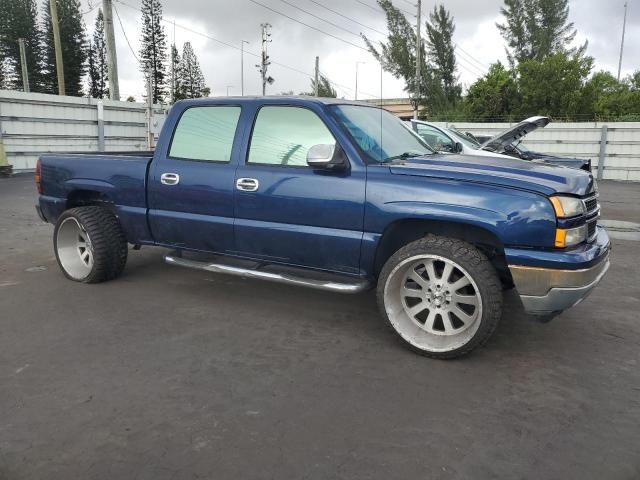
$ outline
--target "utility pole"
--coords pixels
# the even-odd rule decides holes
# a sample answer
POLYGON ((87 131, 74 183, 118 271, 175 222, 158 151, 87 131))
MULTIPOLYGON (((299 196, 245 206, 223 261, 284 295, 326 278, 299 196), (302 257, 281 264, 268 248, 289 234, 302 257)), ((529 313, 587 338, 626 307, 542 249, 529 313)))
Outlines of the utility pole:
POLYGON ((617 80, 620 81, 622 63, 624 46, 625 37, 626 29, 627 14, 628 6, 628 2, 625 2, 624 7, 624 16, 622 33, 622 37, 620 49, 619 63, 618 66, 617 80))
POLYGON ((244 96, 244 44, 249 44, 249 42, 244 40, 241 40, 241 96, 244 96))
POLYGON ((108 78, 109 82, 109 96, 111 100, 120 100, 118 74, 117 59, 114 30, 112 8, 112 0, 103 0, 103 5, 104 25, 106 41, 108 78))
POLYGON ((314 91, 314 96, 318 97, 319 95, 319 56, 315 56, 315 73, 314 78, 315 76, 314 91))
POLYGON ((269 39, 271 36, 269 30, 272 26, 268 23, 261 24, 262 32, 262 51, 261 64, 257 66, 260 72, 262 80, 262 96, 266 95, 266 83, 272 84, 274 81, 273 77, 267 77, 267 69, 270 64, 269 59, 267 52, 267 44, 272 41, 269 39))
POLYGON ((25 42, 24 38, 18 38, 20 54, 23 89, 24 93, 29 93, 30 89, 28 73, 26 57, 25 42))
POLYGON ((415 91, 414 114, 413 113, 414 119, 418 118, 419 103, 420 95, 421 71, 421 50, 422 52, 421 43, 421 0, 417 0, 417 15, 416 38, 416 60, 415 91))
POLYGON ((64 73, 61 42, 56 0, 49 0, 52 25, 54 40, 54 44, 56 65, 58 89, 58 93, 61 97, 65 95, 65 88, 64 73))

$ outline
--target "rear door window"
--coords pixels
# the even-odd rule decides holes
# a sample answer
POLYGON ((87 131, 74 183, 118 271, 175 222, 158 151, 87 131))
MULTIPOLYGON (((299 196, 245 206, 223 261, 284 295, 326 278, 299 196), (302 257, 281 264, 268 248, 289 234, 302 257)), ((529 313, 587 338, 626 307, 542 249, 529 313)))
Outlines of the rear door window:
POLYGON ((240 106, 203 106, 189 108, 183 112, 176 127, 169 152, 169 156, 173 158, 182 159, 215 162, 229 162, 231 158, 232 147, 241 110, 240 106))

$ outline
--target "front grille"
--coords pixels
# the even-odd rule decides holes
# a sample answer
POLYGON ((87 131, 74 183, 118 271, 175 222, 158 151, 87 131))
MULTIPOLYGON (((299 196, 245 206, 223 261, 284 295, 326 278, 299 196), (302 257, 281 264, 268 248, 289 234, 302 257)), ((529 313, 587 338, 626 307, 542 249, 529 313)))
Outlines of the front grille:
POLYGON ((589 215, 596 211, 598 208, 598 200, 596 196, 594 196, 583 200, 584 205, 587 213, 587 215, 589 215))
POLYGON ((600 208, 598 200, 598 196, 597 194, 590 197, 583 199, 583 203, 585 207, 586 214, 587 220, 587 241, 592 242, 595 238, 597 231, 597 221, 599 217, 600 213, 599 214, 600 208))

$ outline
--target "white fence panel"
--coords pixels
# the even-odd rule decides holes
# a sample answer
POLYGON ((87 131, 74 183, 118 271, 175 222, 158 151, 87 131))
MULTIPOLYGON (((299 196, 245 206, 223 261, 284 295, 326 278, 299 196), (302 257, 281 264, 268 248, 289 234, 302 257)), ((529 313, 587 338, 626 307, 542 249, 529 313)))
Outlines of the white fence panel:
MULTIPOLYGON (((38 158, 42 153, 100 151, 100 126, 98 120, 98 99, 71 97, 0 90, 0 140, 4 145, 8 161, 17 172, 33 169, 38 158)), ((148 133, 146 104, 106 100, 102 100, 103 108, 104 151, 147 150, 148 133)), ((161 105, 154 105, 153 113, 155 121, 167 114, 161 105)))

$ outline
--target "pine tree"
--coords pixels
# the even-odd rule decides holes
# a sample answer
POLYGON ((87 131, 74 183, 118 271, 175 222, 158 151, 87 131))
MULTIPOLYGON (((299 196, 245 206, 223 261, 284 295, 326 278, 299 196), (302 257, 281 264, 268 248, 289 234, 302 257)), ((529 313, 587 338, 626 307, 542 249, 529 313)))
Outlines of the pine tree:
POLYGON ((166 36, 162 23, 162 7, 159 0, 142 0, 142 26, 140 56, 140 67, 146 81, 151 74, 151 86, 153 103, 162 103, 167 92, 166 80, 167 82, 166 65, 166 36))
POLYGON ((193 98, 199 98, 208 95, 209 90, 205 85, 205 80, 203 75, 197 58, 189 41, 183 45, 182 55, 178 67, 178 72, 177 76, 178 82, 178 99, 193 98))
POLYGON ((171 83, 170 87, 171 91, 171 97, 174 102, 181 99, 180 96, 180 79, 178 75, 178 71, 181 59, 177 48, 175 44, 172 44, 171 47, 171 83))
POLYGON ((30 89, 37 92, 41 90, 42 75, 41 34, 37 21, 37 7, 36 0, 0 0, 0 61, 4 68, 4 85, 9 88, 23 89, 22 80, 22 69, 18 39, 22 37, 25 41, 26 60, 30 89))
POLYGON ((93 38, 89 45, 88 67, 89 83, 89 96, 93 98, 107 98, 109 94, 107 85, 108 79, 108 75, 106 43, 104 33, 104 17, 101 9, 99 9, 96 19, 94 29, 93 38))
POLYGON ((576 30, 573 23, 568 21, 569 15, 569 9, 568 0, 504 0, 504 5, 501 9, 501 13, 505 18, 505 24, 496 24, 506 42, 509 59, 512 64, 528 60, 542 61, 548 56, 558 53, 564 53, 582 55, 586 49, 586 43, 581 47, 571 49, 570 45, 576 37, 576 30))
POLYGON ((426 25, 427 29, 427 54, 434 67, 434 74, 441 82, 443 91, 447 101, 451 105, 455 105, 461 98, 461 87, 458 83, 456 60, 453 38, 455 27, 453 19, 443 5, 434 6, 434 10, 430 13, 429 20, 426 25))
MULTIPOLYGON (((65 90, 65 95, 76 96, 83 96, 83 78, 87 72, 88 44, 85 25, 81 13, 79 0, 56 0, 57 6, 64 72, 65 90)), ((43 44, 44 56, 44 69, 43 90, 48 93, 58 93, 54 41, 52 24, 48 0, 44 0, 43 7, 45 11, 44 18, 44 40, 43 44)))
MULTIPOLYGON (((318 96, 328 98, 337 98, 337 93, 335 89, 331 84, 328 78, 321 74, 319 78, 318 85, 318 96)), ((314 95, 316 85, 315 79, 311 79, 311 93, 306 95, 314 95)))

